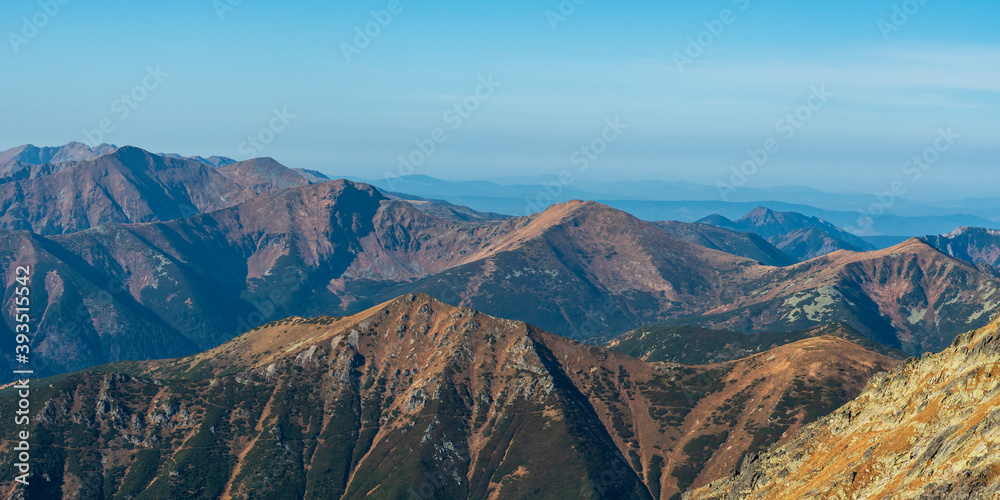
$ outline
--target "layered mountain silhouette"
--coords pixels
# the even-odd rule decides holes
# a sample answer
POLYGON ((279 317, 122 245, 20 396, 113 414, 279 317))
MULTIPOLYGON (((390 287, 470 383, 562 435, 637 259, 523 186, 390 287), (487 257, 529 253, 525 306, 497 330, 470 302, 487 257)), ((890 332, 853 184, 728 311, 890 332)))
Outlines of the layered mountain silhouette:
MULTIPOLYGON (((152 498, 545 498, 666 499, 729 474, 744 455, 790 440, 799 427, 826 414, 858 393, 871 376, 898 363, 840 338, 817 336, 742 360, 705 366, 648 363, 544 332, 525 323, 495 318, 470 309, 453 307, 425 295, 406 295, 349 317, 288 318, 257 328, 205 353, 176 360, 120 363, 40 382, 35 404, 41 409, 31 426, 34 466, 31 485, 23 490, 25 499, 79 497, 152 498)), ((13 488, 13 465, 1 463, 3 495, 13 488)), ((10 388, 0 394, 0 408, 12 411, 17 395, 10 388)), ((0 427, 9 437, 14 422, 5 418, 0 427)))
POLYGON ((821 219, 792 212, 777 212, 764 207, 757 207, 735 222, 720 215, 706 217, 698 222, 736 231, 758 234, 784 253, 800 261, 806 260, 828 254, 838 250, 867 251, 876 249, 864 240, 821 219))
MULTIPOLYGON (((285 167, 269 157, 244 161, 150 153, 137 148, 72 144, 59 148, 20 147, 0 154, 0 267, 5 274, 5 307, 14 308, 16 266, 31 266, 31 366, 37 376, 56 375, 32 385, 32 485, 14 492, 14 464, 0 460, 0 496, 20 498, 576 498, 703 499, 772 498, 990 498, 998 493, 996 453, 997 322, 989 319, 1000 305, 997 231, 966 227, 947 234, 910 239, 881 250, 819 218, 758 208, 736 221, 717 215, 697 223, 647 222, 600 202, 573 200, 518 218, 285 167), (895 368, 903 356, 942 351, 906 361, 893 375, 872 375, 895 368)), ((13 367, 13 324, 1 322, 0 355, 13 367)), ((11 385, 0 388, 0 411, 13 416, 20 396, 11 385)), ((472 194, 493 188, 491 183, 465 183, 472 194)), ((18 429, 6 418, 0 432, 13 437, 18 429)))
POLYGON ((973 198, 935 202, 916 202, 897 197, 890 212, 867 221, 859 219, 858 207, 868 207, 877 200, 869 193, 827 193, 799 186, 758 189, 743 186, 726 201, 721 201, 718 186, 656 180, 634 181, 586 181, 578 178, 567 184, 554 175, 508 178, 495 181, 447 181, 418 174, 398 177, 392 176, 379 179, 350 179, 373 185, 384 191, 400 191, 427 198, 444 200, 480 211, 519 215, 541 211, 552 205, 575 199, 595 201, 632 214, 644 220, 674 220, 693 222, 717 214, 735 221, 761 205, 782 213, 792 212, 818 218, 840 227, 865 227, 865 237, 882 248, 901 243, 900 235, 912 236, 945 233, 962 226, 1000 228, 1000 212, 996 209, 1000 200, 989 198, 973 198))
MULTIPOLYGON (((42 374, 70 371, 112 361, 186 355, 215 346, 252 326, 283 317, 356 312, 406 292, 423 292, 495 315, 525 320, 554 333, 597 343, 657 320, 737 331, 809 329, 839 320, 874 340, 912 353, 943 348, 960 332, 985 324, 997 298, 998 278, 914 240, 881 252, 859 253, 841 251, 793 266, 776 267, 683 241, 654 224, 594 202, 569 202, 529 217, 476 221, 437 218, 404 201, 390 199, 370 186, 341 180, 310 185, 269 160, 236 163, 217 170, 194 161, 165 159, 134 148, 125 148, 35 181, 55 184, 80 196, 63 211, 38 210, 25 219, 58 234, 75 227, 90 228, 67 234, 40 235, 17 231, 0 233, 5 269, 31 264, 45 273, 36 277, 39 326, 33 349, 42 374), (94 179, 119 179, 120 190, 98 189, 94 179), (171 219, 165 222, 114 224, 115 219, 171 219), (255 194, 287 182, 304 185, 255 194), (197 214, 182 218, 187 203, 197 214)), ((46 198, 47 190, 31 190, 40 199, 25 205, 38 208, 60 197, 46 198)), ((10 213, 9 223, 25 220, 10 213)))
POLYGON ((831 415, 801 430, 792 441, 744 461, 738 473, 684 498, 695 500, 717 500, 790 498, 803 499, 856 498, 943 499, 1000 498, 1000 460, 996 451, 1000 444, 1000 322, 994 321, 987 328, 961 335, 945 352, 910 360, 893 372, 873 377, 861 395, 831 415))

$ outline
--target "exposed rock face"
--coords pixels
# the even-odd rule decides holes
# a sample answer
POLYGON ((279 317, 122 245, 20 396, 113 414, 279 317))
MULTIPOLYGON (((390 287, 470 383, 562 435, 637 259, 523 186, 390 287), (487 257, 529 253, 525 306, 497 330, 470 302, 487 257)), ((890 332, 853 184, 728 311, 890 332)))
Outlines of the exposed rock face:
MULTIPOLYGON (((895 361, 831 336, 815 338, 732 363, 703 366, 647 363, 540 331, 524 323, 494 318, 469 309, 452 307, 424 295, 408 295, 350 317, 289 318, 246 333, 217 348, 191 357, 167 361, 121 363, 38 383, 32 422, 35 475, 23 498, 42 499, 106 497, 137 498, 546 498, 669 499, 692 484, 699 485, 728 474, 743 453, 789 437, 805 421, 818 417, 857 392, 873 373, 894 366, 895 361)), ((7 497, 13 489, 11 463, 0 463, 0 493, 7 497)), ((0 393, 0 411, 12 411, 17 397, 0 393)), ((0 431, 11 436, 13 422, 4 419, 0 431)), ((8 452, 12 442, 3 440, 0 452, 8 452)))
POLYGON ((800 261, 811 259, 840 250, 861 251, 874 250, 873 246, 856 236, 846 232, 821 219, 792 212, 778 212, 762 207, 758 207, 735 222, 717 215, 708 217, 698 222, 717 226, 731 230, 758 234, 786 254, 800 261))
POLYGON ((930 245, 951 256, 975 264, 985 264, 995 269, 1000 267, 1000 231, 992 229, 961 227, 950 233, 937 236, 927 236, 922 239, 930 245))
POLYGON ((107 223, 145 222, 169 220, 227 207, 248 199, 251 195, 209 166, 194 161, 165 158, 131 147, 124 147, 105 155, 61 167, 48 174, 0 184, 0 230, 26 230, 45 235, 75 232, 107 223))
POLYGON ((740 473, 684 498, 692 499, 770 499, 887 498, 910 499, 1000 499, 1000 318, 983 329, 959 336, 948 350, 908 361, 894 372, 875 376, 861 395, 831 415, 803 429, 793 440, 743 464, 740 473))

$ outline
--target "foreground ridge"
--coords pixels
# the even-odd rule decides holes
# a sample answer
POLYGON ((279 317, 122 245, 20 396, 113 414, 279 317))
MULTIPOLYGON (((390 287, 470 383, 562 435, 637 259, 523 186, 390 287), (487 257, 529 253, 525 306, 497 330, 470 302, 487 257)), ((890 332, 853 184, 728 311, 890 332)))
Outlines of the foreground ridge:
POLYGON ((875 375, 859 397, 820 421, 803 429, 793 440, 760 456, 746 459, 739 473, 683 497, 689 500, 872 498, 917 499, 974 499, 1000 498, 1000 316, 985 328, 960 335, 946 351, 909 360, 894 372, 875 375))
MULTIPOLYGON (((216 348, 186 358, 110 364, 80 373, 40 380, 30 427, 38 465, 31 487, 18 491, 12 481, 0 482, 0 498, 17 492, 23 500, 113 496, 117 498, 547 498, 668 499, 730 473, 744 454, 791 438, 802 425, 826 414, 858 394, 872 374, 895 367, 898 361, 832 336, 812 337, 736 361, 706 365, 651 363, 548 333, 525 323, 496 318, 471 309, 451 306, 426 295, 409 294, 349 317, 287 318, 253 329, 216 348)), ((16 391, 0 390, 0 411, 15 411, 16 391)), ((14 436, 13 421, 0 421, 0 436, 14 436)), ((13 464, 0 462, 0 474, 13 478, 13 464)), ((17 442, 0 440, 0 452, 9 451, 17 442)))

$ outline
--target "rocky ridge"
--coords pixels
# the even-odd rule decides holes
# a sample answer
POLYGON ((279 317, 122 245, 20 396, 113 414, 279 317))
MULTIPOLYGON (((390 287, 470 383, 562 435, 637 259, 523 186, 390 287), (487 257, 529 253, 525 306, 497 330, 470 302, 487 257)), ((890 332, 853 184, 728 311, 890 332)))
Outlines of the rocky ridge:
POLYGON ((1000 324, 998 317, 988 327, 959 336, 946 351, 909 360, 895 371, 874 376, 860 396, 827 417, 803 429, 792 441, 744 461, 738 474, 684 497, 690 500, 873 498, 922 499, 983 499, 1000 497, 1000 324))

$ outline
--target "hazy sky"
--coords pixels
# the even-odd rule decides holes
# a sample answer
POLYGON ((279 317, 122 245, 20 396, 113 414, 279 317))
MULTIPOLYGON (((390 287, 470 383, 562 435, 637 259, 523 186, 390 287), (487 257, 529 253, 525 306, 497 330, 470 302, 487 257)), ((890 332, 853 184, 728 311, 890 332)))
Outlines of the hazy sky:
POLYGON ((1000 2, 924 0, 761 1, 753 0, 614 2, 605 0, 487 1, 353 1, 177 0, 169 2, 54 0, 8 0, 0 3, 6 44, 0 48, 0 149, 26 143, 50 145, 101 138, 94 130, 105 125, 104 142, 191 155, 271 156, 292 167, 315 168, 333 176, 377 177, 399 170, 399 156, 419 159, 412 172, 453 179, 552 174, 568 169, 590 179, 661 179, 733 183, 732 168, 751 160, 747 151, 771 147, 765 161, 758 150, 748 186, 803 184, 830 190, 872 191, 888 189, 893 181, 904 182, 908 196, 994 195, 1000 161, 1000 2), (907 160, 926 153, 931 160, 918 180, 907 160), (605 150, 601 155, 577 151, 588 144, 605 150), (622 124, 608 131, 608 120, 622 124))

